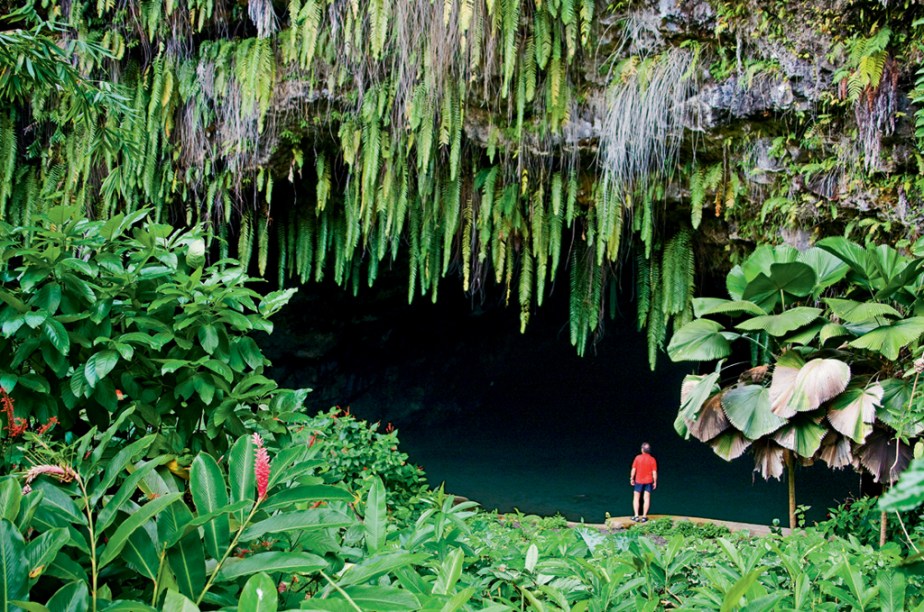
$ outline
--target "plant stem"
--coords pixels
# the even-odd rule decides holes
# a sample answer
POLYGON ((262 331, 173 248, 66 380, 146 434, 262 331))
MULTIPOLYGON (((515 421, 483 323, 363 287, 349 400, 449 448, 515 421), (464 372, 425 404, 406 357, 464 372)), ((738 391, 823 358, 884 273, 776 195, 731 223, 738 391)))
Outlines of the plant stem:
POLYGON ((92 612, 96 612, 97 608, 98 574, 96 548, 96 541, 89 497, 84 484, 78 473, 74 478, 83 494, 84 508, 87 519, 87 525, 89 534, 89 538, 91 569, 91 583, 92 612))
POLYGON ((345 598, 348 603, 358 612, 362 612, 361 608, 354 602, 344 590, 340 587, 324 572, 320 571, 321 576, 327 580, 331 587, 332 587, 345 598))
POLYGON ((253 507, 248 516, 241 524, 230 544, 210 575, 202 591, 196 601, 196 604, 199 605, 215 579, 223 564, 236 546, 244 530, 249 524, 256 512, 263 498, 258 498, 255 502, 253 507))
POLYGON ((795 484, 794 479, 795 475, 794 462, 792 451, 786 450, 784 455, 787 471, 789 510, 789 514, 790 530, 796 530, 796 521, 795 484))

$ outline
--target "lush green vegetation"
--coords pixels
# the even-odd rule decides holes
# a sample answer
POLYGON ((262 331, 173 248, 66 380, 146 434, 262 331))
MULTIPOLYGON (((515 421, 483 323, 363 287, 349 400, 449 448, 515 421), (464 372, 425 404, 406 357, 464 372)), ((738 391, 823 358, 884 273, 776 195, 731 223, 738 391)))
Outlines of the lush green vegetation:
POLYGON ((3 416, 0 482, 0 610, 391 610, 924 609, 921 555, 924 458, 908 463, 921 428, 923 246, 918 238, 924 120, 920 4, 847 1, 840 15, 819 3, 714 1, 709 19, 667 41, 647 28, 643 3, 587 0, 295 0, 291 2, 46 0, 0 4, 0 390, 3 416), (270 319, 292 296, 285 284, 330 278, 356 290, 396 262, 408 269, 408 297, 438 295, 441 278, 457 272, 466 291, 481 291, 492 279, 520 309, 522 327, 567 268, 572 342, 580 353, 600 329, 605 305, 614 307, 622 268, 634 275, 639 326, 647 331, 652 367, 667 338, 671 358, 704 362, 741 359, 685 381, 676 429, 708 443, 726 460, 753 448, 758 472, 769 478, 789 469, 792 534, 755 538, 714 528, 658 521, 624 532, 517 514, 499 516, 426 487, 422 471, 400 452, 396 431, 356 420, 345 410, 306 415, 304 390, 282 389, 265 375, 268 362, 250 334, 272 331, 270 319), (819 526, 805 526, 795 502, 792 465, 817 460, 865 469, 890 488, 882 500, 856 499, 819 526), (772 88, 799 92, 804 105, 764 104, 748 111, 766 120, 754 129, 727 119, 699 142, 695 97, 709 91, 759 92, 772 88), (694 297, 698 270, 728 269, 728 298, 694 297), (768 227, 801 231, 816 245, 797 252, 768 227), (814 85, 794 82, 809 59, 825 56, 814 85), (274 271, 280 291, 255 291, 251 270, 262 277, 274 271), (812 23, 805 36, 790 36, 793 22, 812 23), (718 244, 727 257, 703 266, 718 244))

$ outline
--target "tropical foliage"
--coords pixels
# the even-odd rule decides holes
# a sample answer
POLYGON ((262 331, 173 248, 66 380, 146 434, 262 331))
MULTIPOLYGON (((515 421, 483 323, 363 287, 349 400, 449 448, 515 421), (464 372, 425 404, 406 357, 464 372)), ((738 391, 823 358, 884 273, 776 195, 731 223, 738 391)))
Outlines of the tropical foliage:
POLYGON ((13 227, 0 221, 0 384, 16 401, 16 415, 38 426, 54 418, 65 429, 81 433, 91 425, 106 428, 128 402, 136 408, 131 420, 142 433, 151 428, 158 433, 156 446, 174 454, 187 448, 225 450, 229 434, 238 437, 257 424, 270 431, 284 431, 276 422, 299 405, 305 394, 282 390, 262 373, 268 362, 249 333, 273 329, 267 318, 288 302, 291 290, 261 295, 245 285, 251 280, 238 262, 229 259, 206 265, 207 236, 197 229, 178 231, 168 225, 147 222, 148 211, 114 215, 106 220, 90 221, 71 206, 53 209, 34 226, 13 227))
POLYGON ((726 276, 729 299, 698 298, 693 301, 697 319, 675 332, 667 349, 674 361, 721 361, 711 374, 687 376, 684 381, 680 409, 675 425, 678 433, 707 442, 717 454, 730 461, 752 448, 756 470, 765 478, 780 477, 786 464, 792 481, 793 463, 821 460, 834 469, 851 465, 868 470, 877 482, 893 483, 912 455, 907 441, 924 431, 924 410, 912 363, 924 326, 922 292, 924 255, 916 245, 914 256, 905 256, 887 245, 865 248, 841 238, 827 238, 802 253, 790 247, 761 247, 726 276), (723 361, 733 354, 732 342, 745 341, 753 367, 744 371, 723 361), (730 373, 738 378, 727 383, 730 373))

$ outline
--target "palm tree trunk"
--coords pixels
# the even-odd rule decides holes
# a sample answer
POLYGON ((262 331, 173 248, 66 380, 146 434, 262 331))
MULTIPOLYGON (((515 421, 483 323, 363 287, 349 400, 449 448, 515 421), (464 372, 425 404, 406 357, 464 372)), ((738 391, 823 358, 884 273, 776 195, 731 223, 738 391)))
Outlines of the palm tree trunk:
POLYGON ((887 514, 884 510, 881 514, 880 525, 880 537, 879 542, 880 548, 886 544, 887 536, 887 514))
POLYGON ((789 521, 791 530, 796 530, 796 512, 795 487, 794 476, 795 478, 794 460, 791 451, 787 450, 784 453, 785 462, 787 470, 787 475, 789 510, 789 521))

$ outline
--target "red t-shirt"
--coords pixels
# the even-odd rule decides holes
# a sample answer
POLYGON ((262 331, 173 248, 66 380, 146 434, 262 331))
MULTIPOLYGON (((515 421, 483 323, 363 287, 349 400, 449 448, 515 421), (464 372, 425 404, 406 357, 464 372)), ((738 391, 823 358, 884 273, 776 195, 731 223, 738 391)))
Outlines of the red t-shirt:
POLYGON ((635 469, 635 482, 639 484, 650 484, 654 482, 653 472, 657 471, 657 463, 654 457, 646 453, 641 453, 633 460, 632 468, 635 469))

